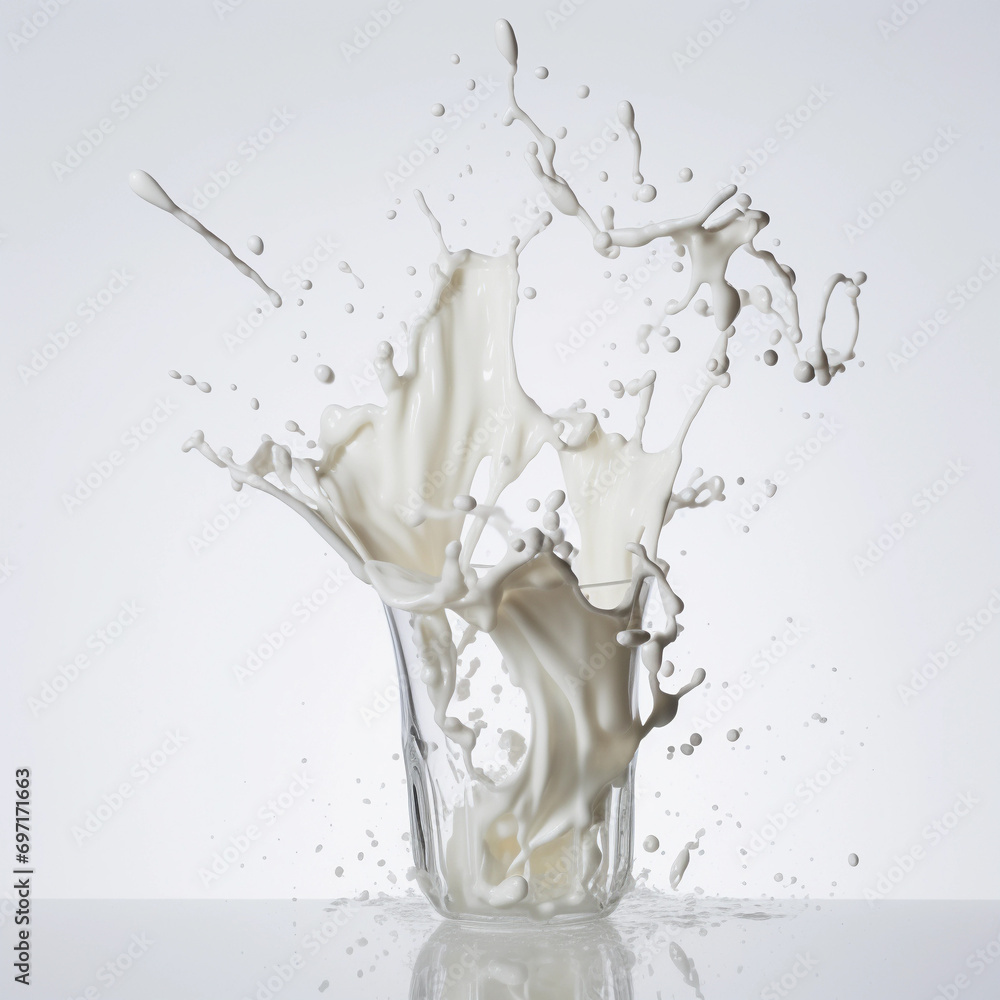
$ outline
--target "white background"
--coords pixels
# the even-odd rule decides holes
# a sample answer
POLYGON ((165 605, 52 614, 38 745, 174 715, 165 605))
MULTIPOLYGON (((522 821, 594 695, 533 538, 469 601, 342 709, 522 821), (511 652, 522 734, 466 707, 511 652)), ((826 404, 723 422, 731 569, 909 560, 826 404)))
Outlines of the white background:
MULTIPOLYGON (((537 187, 520 158, 526 133, 501 127, 503 64, 493 45, 493 19, 508 16, 520 36, 520 101, 546 129, 569 128, 559 159, 596 215, 600 168, 610 172, 621 224, 696 212, 751 150, 771 150, 744 187, 770 215, 782 258, 795 267, 807 332, 828 273, 867 270, 859 359, 832 387, 794 383, 786 354, 775 370, 754 362, 764 340, 744 325, 731 389, 713 393, 689 440, 685 464, 725 476, 728 501, 677 519, 663 539, 688 626, 674 657, 681 677, 704 665, 710 680, 640 752, 638 839, 655 832, 665 853, 638 858, 661 887, 677 849, 703 825, 709 832, 682 888, 723 895, 861 896, 917 847, 924 853, 890 898, 996 898, 997 655, 1000 629, 990 623, 967 644, 955 632, 1000 586, 994 500, 997 482, 994 312, 999 284, 987 284, 958 309, 950 295, 999 250, 992 186, 997 174, 995 6, 927 1, 887 30, 891 3, 730 3, 730 21, 687 66, 676 59, 723 4, 573 4, 462 3, 405 1, 364 49, 344 50, 370 19, 371 3, 68 3, 30 39, 12 39, 39 5, 16 0, 2 9, 4 334, 0 370, 5 455, 0 531, 4 662, 1 775, 33 768, 36 893, 54 897, 319 897, 404 889, 408 860, 391 653, 379 603, 291 513, 259 495, 206 547, 191 543, 234 497, 223 475, 179 446, 196 426, 242 455, 293 418, 311 435, 324 404, 378 397, 364 371, 376 345, 418 310, 435 244, 410 192, 419 185, 442 220, 448 242, 486 251, 506 244, 537 187), (265 238, 259 266, 287 303, 235 348, 232 336, 262 298, 257 289, 189 231, 131 194, 126 174, 147 168, 183 206, 214 192, 197 216, 241 252, 250 233, 265 238), (629 201, 629 149, 600 139, 621 98, 633 100, 644 143, 644 172, 661 193, 648 208, 629 201), (755 683, 691 757, 664 757, 744 673, 755 683), (961 651, 916 697, 903 700, 898 686, 949 640, 961 651), (86 501, 69 509, 63 496, 115 449, 126 459, 86 501), (253 823, 262 834, 222 876, 206 884, 198 872, 253 823), (250 649, 287 621, 294 633, 252 678, 235 676, 250 649), (298 308, 288 269, 307 266, 320 240, 338 244, 298 308), (130 283, 89 324, 77 309, 119 269, 130 283), (131 600, 143 612, 99 655, 87 642, 131 600), (439 153, 399 185, 388 175, 440 127, 439 153), (870 569, 855 558, 907 512, 913 524, 870 569), (941 309, 946 321, 909 362, 894 365, 890 356, 941 309), (92 835, 73 834, 123 781, 133 793, 92 835), (794 820, 758 855, 740 855, 772 815, 792 806, 794 820), (81 331, 35 375, 18 373, 71 320, 81 331), (904 190, 873 224, 852 234, 846 227, 898 178, 904 190), (927 830, 966 792, 978 803, 939 844, 927 830), (89 651, 89 665, 45 707, 31 706, 70 661, 89 651), (104 118, 114 128, 68 172, 53 167, 104 118), (311 785, 273 824, 259 814, 303 772, 311 785), (121 442, 161 401, 174 411, 138 449, 121 442), (784 472, 788 482, 739 530, 757 482, 784 472), (805 632, 765 673, 758 654, 784 635, 789 617, 805 632), (953 463, 969 469, 924 512, 913 504, 953 463), (469 77, 481 81, 468 118, 432 118, 431 105, 463 102, 469 77), (916 179, 906 168, 942 131, 958 137, 916 179), (182 746, 146 781, 140 764, 174 732, 182 746), (151 70, 163 78, 133 110, 116 101, 151 70), (850 762, 810 803, 801 782, 820 782, 833 753, 850 762), (829 95, 792 130, 777 125, 817 91, 829 95), (344 581, 314 615, 299 604, 327 580, 344 581), (170 367, 213 383, 209 396, 165 377, 170 367), (332 388, 311 377, 317 353, 338 372, 332 388), (364 293, 335 264, 343 258, 367 281, 364 293), (209 185, 234 160, 239 167, 221 191, 209 185), (837 432, 819 448, 820 411, 837 432), (817 451, 806 463, 789 457, 797 446, 817 451), (292 121, 268 134, 277 108, 292 121)), ((621 257, 610 280, 577 223, 561 217, 522 259, 522 279, 540 294, 522 305, 517 344, 523 383, 550 410, 582 396, 627 428, 632 410, 614 404, 605 382, 640 374, 653 361, 681 386, 705 355, 711 330, 693 321, 681 353, 639 355, 632 332, 684 283, 660 274, 626 304, 616 275, 636 272, 646 253, 621 257), (566 361, 555 349, 609 298, 617 316, 566 361)), ((650 424, 650 447, 670 438, 681 396, 660 392, 650 424)), ((741 282, 761 276, 740 263, 741 282)))

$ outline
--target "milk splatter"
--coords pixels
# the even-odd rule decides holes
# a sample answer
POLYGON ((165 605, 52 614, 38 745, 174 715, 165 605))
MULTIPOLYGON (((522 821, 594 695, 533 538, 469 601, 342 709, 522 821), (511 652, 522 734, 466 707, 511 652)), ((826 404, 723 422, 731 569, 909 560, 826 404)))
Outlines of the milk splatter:
MULTIPOLYGON (((665 316, 688 309, 714 322, 703 383, 666 448, 649 453, 642 444, 657 372, 609 383, 614 396, 634 400, 635 426, 630 436, 609 433, 581 399, 549 415, 525 392, 517 377, 513 346, 521 255, 553 219, 548 215, 500 255, 448 250, 440 224, 420 192, 414 194, 439 243, 427 309, 407 328, 408 364, 400 371, 389 342, 379 344, 374 365, 386 403, 325 407, 317 436, 320 458, 302 458, 266 435, 252 457, 239 463, 230 448, 213 449, 198 430, 184 444, 228 472, 236 489, 247 485, 271 495, 302 516, 397 615, 395 627, 409 629, 424 666, 420 679, 434 708, 442 752, 455 754, 470 782, 466 804, 450 815, 448 842, 432 846, 436 882, 423 870, 417 880, 443 911, 485 915, 501 912, 543 920, 555 914, 600 912, 605 903, 590 890, 606 863, 604 803, 612 786, 623 782, 643 738, 675 719, 682 698, 706 679, 701 667, 666 691, 675 667, 663 654, 676 637, 683 605, 668 583, 669 565, 656 554, 662 531, 677 511, 724 499, 724 483, 696 468, 685 486, 677 484, 687 432, 712 390, 730 385, 728 346, 739 312, 751 307, 776 320, 796 378, 826 384, 851 361, 858 330, 857 296, 865 275, 833 275, 824 287, 817 329, 805 348, 793 271, 754 242, 770 219, 727 186, 691 216, 620 227, 610 204, 591 214, 555 166, 556 140, 543 132, 515 100, 518 45, 508 21, 496 22, 496 43, 508 65, 506 126, 520 121, 531 134, 524 159, 557 211, 582 223, 596 252, 609 259, 660 240, 687 260, 688 290, 665 305, 665 316), (489 776, 476 755, 489 716, 485 706, 466 724, 455 713, 460 652, 478 633, 489 634, 510 667, 506 681, 521 690, 529 713, 524 732, 505 733, 511 771, 501 782, 489 776), (518 528, 500 509, 504 492, 544 448, 557 455, 564 483, 546 498, 541 527, 518 528), (829 348, 823 338, 828 303, 838 287, 852 304, 854 324, 845 349, 829 348), (726 278, 730 258, 740 250, 759 260, 775 285, 738 289, 726 278), (487 529, 498 538, 503 554, 484 565, 473 558, 487 529), (661 609, 656 627, 643 628, 643 595, 651 587, 661 609), (576 516, 578 543, 567 541, 559 512, 566 500, 576 516), (631 680, 638 672, 649 686, 648 707, 635 709, 631 680), (579 668, 598 649, 608 650, 602 669, 583 680, 579 668), (560 892, 554 895, 545 879, 555 857, 561 860, 560 892), (451 636, 454 617, 465 623, 460 643, 451 636), (706 285, 710 299, 695 298, 706 285)), ((200 231, 149 176, 136 171, 135 192, 200 231)), ((631 104, 623 101, 618 113, 632 141, 636 199, 644 202, 641 147, 631 104)), ((676 890, 704 830, 679 852, 669 875, 676 890)), ((262 280, 206 229, 201 235, 264 288, 262 280)), ((680 751, 690 755, 701 738, 694 733, 680 751)))

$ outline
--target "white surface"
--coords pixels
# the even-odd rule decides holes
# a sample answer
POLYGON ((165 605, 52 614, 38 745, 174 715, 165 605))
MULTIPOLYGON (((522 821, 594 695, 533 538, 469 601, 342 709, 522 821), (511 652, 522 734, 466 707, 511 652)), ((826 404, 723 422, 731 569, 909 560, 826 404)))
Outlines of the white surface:
MULTIPOLYGON (((441 216, 449 242, 487 250, 505 244, 536 184, 520 160, 525 133, 500 127, 502 62, 493 45, 493 18, 508 16, 521 40, 521 102, 547 126, 566 125, 565 159, 586 192, 606 168, 626 220, 630 154, 621 142, 595 162, 584 159, 624 96, 635 104, 647 177, 661 193, 641 214, 683 215, 699 207, 752 149, 775 137, 777 149, 746 186, 797 273, 806 324, 828 272, 867 270, 859 357, 867 362, 826 388, 795 383, 789 370, 736 359, 733 388, 713 394, 691 437, 686 461, 726 477, 728 502, 678 518, 663 540, 688 627, 673 657, 680 670, 706 666, 712 687, 686 700, 682 717, 640 751, 639 839, 656 833, 664 855, 638 855, 662 887, 676 850, 702 825, 709 831, 683 883, 710 893, 861 896, 916 846, 925 852, 890 898, 996 898, 996 664, 1000 633, 991 623, 967 645, 955 629, 997 589, 994 283, 957 311, 948 295, 996 251, 995 7, 985 3, 927 4, 887 39, 877 27, 892 5, 732 4, 734 22, 682 73, 671 55, 721 7, 703 2, 678 11, 592 0, 552 27, 541 4, 404 3, 379 36, 349 61, 340 49, 370 17, 371 4, 240 4, 224 15, 204 0, 169 5, 68 4, 27 44, 1 59, 7 145, 0 248, 7 291, 0 402, 8 429, 0 543, 4 631, 3 772, 33 767, 36 894, 57 897, 325 897, 404 885, 406 820, 390 647, 378 603, 293 516, 259 496, 199 555, 189 543, 234 495, 219 472, 178 447, 194 426, 243 453, 294 418, 309 432, 326 400, 355 402, 373 346, 417 310, 434 242, 409 193, 417 182, 441 216), (251 262, 286 295, 286 306, 233 351, 224 342, 263 296, 195 235, 131 194, 127 171, 146 168, 185 206, 232 160, 241 170, 198 216, 240 251, 258 233, 266 250, 251 262), (142 615, 35 719, 29 703, 129 600, 142 615), (758 678, 753 690, 710 729, 694 756, 663 759, 744 670, 758 678), (940 677, 904 706, 896 687, 950 639, 962 650, 940 677), (391 192, 384 174, 438 127, 447 134, 434 161, 391 192), (116 448, 126 460, 83 506, 69 512, 60 497, 116 448), (51 162, 106 116, 115 128, 71 174, 57 179, 51 162), (897 372, 887 356, 940 308, 948 311, 944 330, 897 372), (907 192, 853 243, 843 227, 897 177, 907 192), (789 479, 742 532, 730 525, 753 484, 784 470, 789 479), (860 575, 854 558, 908 510, 916 523, 877 565, 860 575), (24 385, 17 368, 72 319, 83 332, 24 385), (72 830, 125 780, 135 792, 96 834, 78 844, 72 830), (298 310, 291 273, 324 239, 338 244, 298 310), (257 675, 240 682, 233 668, 285 621, 294 632, 257 675), (253 823, 262 834, 220 878, 206 885, 197 873, 253 823), (786 616, 809 629, 762 679, 753 657, 786 629, 786 616), (959 138, 919 180, 909 180, 904 164, 949 127, 959 138), (465 100, 469 76, 491 93, 458 129, 429 109, 465 100), (134 277, 89 325, 76 311, 121 268, 134 277), (773 844, 749 860, 738 852, 788 803, 797 814, 773 844), (925 514, 912 501, 956 460, 970 468, 925 514), (121 440, 160 400, 177 409, 134 452, 121 440), (979 802, 939 844, 924 832, 966 792, 979 802), (117 94, 141 83, 148 66, 166 76, 126 118, 114 111, 117 94), (776 126, 818 87, 832 95, 790 139, 776 126), (816 435, 822 411, 838 431, 800 471, 790 452, 816 435), (268 125, 276 108, 295 116, 251 162, 243 142, 268 125), (133 770, 176 730, 185 742, 148 781, 133 770), (260 813, 304 771, 312 785, 272 822, 260 813), (810 803, 799 784, 819 777, 836 751, 851 760, 810 803), (213 383, 210 396, 165 377, 171 367, 213 383), (302 602, 327 579, 336 592, 314 614, 302 602), (318 359, 338 372, 332 388, 312 377, 318 359), (368 283, 363 294, 335 265, 342 258, 368 283)), ((524 259, 521 279, 539 294, 520 308, 521 380, 546 408, 577 399, 612 406, 606 378, 640 374, 650 363, 634 347, 634 325, 651 319, 635 294, 616 322, 563 364, 554 347, 615 292, 579 226, 562 217, 524 259)), ((2 15, 6 32, 37 8, 19 1, 2 15)), ((672 408, 662 392, 660 434, 673 432, 672 408)), ((676 372, 705 351, 679 353, 676 372)), ((5 821, 0 856, 12 853, 5 821)))
POLYGON ((434 920, 421 898, 359 903, 343 901, 45 901, 38 907, 49 945, 60 958, 41 967, 36 983, 46 996, 137 998, 158 997, 307 998, 340 997, 376 1000, 465 1000, 469 998, 553 1000, 718 1000, 736 996, 774 1000, 791 994, 804 1000, 902 995, 979 1000, 995 997, 1000 974, 996 903, 890 902, 875 905, 839 900, 817 904, 800 901, 669 900, 647 893, 627 901, 611 918, 562 929, 505 932, 434 920))

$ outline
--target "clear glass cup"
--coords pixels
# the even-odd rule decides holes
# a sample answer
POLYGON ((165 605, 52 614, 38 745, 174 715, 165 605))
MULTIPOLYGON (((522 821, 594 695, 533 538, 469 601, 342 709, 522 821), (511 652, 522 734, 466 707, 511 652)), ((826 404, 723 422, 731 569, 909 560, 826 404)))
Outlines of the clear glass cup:
POLYGON ((634 786, 639 666, 637 651, 616 643, 618 631, 635 622, 648 590, 643 587, 627 613, 601 610, 583 602, 565 586, 566 594, 521 595, 521 616, 507 614, 493 631, 477 631, 450 611, 427 615, 385 606, 399 673, 403 759, 406 766, 414 877, 434 907, 445 917, 475 920, 579 920, 611 913, 631 883, 634 830, 634 786))

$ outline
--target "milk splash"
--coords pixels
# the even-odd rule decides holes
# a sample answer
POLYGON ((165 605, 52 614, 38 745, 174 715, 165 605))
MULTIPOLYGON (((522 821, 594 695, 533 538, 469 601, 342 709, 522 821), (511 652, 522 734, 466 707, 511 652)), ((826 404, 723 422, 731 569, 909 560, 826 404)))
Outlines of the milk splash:
MULTIPOLYGON (((538 919, 606 911, 618 897, 597 890, 609 877, 611 791, 628 783, 639 743, 650 731, 673 721, 681 698, 705 679, 701 668, 673 690, 663 690, 675 669, 663 652, 676 637, 682 604, 668 582, 669 565, 656 554, 661 532, 677 511, 724 499, 722 478, 695 471, 686 485, 677 486, 686 434, 712 388, 730 385, 728 347, 740 309, 750 306, 769 316, 793 357, 795 378, 827 384, 852 358, 858 331, 857 297, 865 276, 832 275, 823 289, 816 332, 804 346, 793 271, 753 243, 770 219, 732 186, 722 189, 696 215, 629 227, 616 226, 613 206, 602 206, 599 225, 555 166, 557 145, 519 105, 514 91, 519 49, 508 21, 496 22, 496 43, 508 66, 506 126, 519 121, 531 134, 524 159, 558 213, 579 219, 602 257, 659 242, 688 261, 689 285, 683 296, 666 304, 665 317, 682 312, 707 285, 711 303, 695 302, 695 311, 714 318, 716 333, 705 364, 705 378, 668 447, 651 453, 643 448, 643 433, 655 386, 655 370, 611 388, 636 400, 635 428, 630 437, 608 432, 581 401, 553 414, 543 412, 518 381, 512 342, 518 296, 518 257, 553 220, 546 212, 530 234, 497 256, 447 248, 439 224, 419 192, 415 194, 439 241, 430 305, 410 330, 406 370, 398 372, 389 343, 379 344, 375 363, 385 405, 327 406, 321 417, 318 459, 299 457, 267 436, 249 460, 238 463, 229 448, 213 449, 197 431, 185 444, 228 472, 236 489, 248 485, 278 498, 311 523, 360 580, 371 584, 416 648, 442 747, 411 742, 408 753, 446 752, 464 769, 466 795, 450 817, 450 836, 428 848, 421 885, 442 912, 485 917, 503 913, 538 919), (524 732, 506 732, 511 764, 499 777, 479 759, 480 735, 490 722, 486 706, 459 719, 460 659, 480 635, 489 635, 528 711, 524 732), (517 530, 500 507, 504 492, 545 447, 558 453, 564 482, 548 499, 541 527, 517 530), (823 335, 828 303, 839 285, 851 302, 854 324, 845 350, 828 348, 823 335), (726 278, 730 259, 740 248, 764 264, 772 284, 739 290, 726 278), (473 561, 487 528, 502 541, 504 553, 489 566, 473 561), (662 620, 656 630, 643 629, 643 596, 651 588, 658 594, 662 620), (577 542, 568 541, 558 513, 567 499, 576 517, 577 542), (635 676, 645 671, 648 710, 639 712, 635 676), (597 650, 601 669, 585 670, 597 650)), ((137 171, 129 178, 137 194, 192 226, 263 288, 272 291, 228 246, 177 208, 151 176, 137 171)), ((641 146, 631 103, 622 101, 617 113, 632 143, 635 201, 647 204, 657 196, 640 171, 641 146)), ((686 865, 686 856, 670 875, 675 886, 686 865)))

